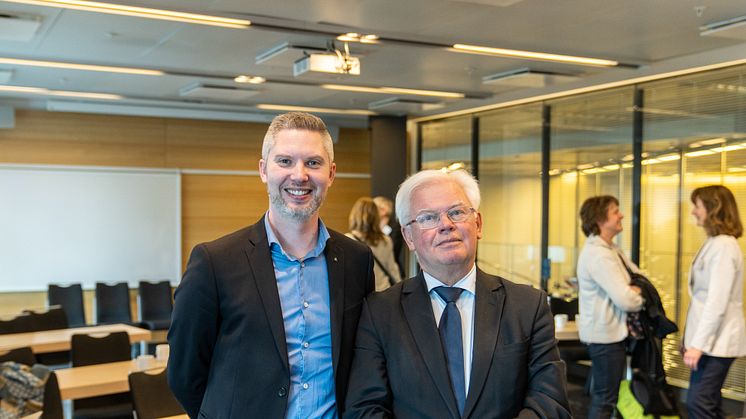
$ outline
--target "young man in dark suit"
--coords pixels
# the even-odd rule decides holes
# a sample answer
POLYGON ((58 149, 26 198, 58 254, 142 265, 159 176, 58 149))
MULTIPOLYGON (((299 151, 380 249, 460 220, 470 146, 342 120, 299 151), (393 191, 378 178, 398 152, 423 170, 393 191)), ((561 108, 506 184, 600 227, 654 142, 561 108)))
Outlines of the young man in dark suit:
POLYGON ((415 252, 423 272, 384 291, 368 297, 361 316, 344 418, 566 418, 571 417, 566 392, 564 365, 559 358, 554 332, 554 325, 544 292, 482 272, 476 265, 477 240, 481 238, 482 218, 479 212, 480 194, 476 180, 464 171, 445 172, 427 169, 414 175, 401 185, 396 198, 396 210, 408 248, 415 252))
POLYGON ((259 167, 261 180, 267 185, 269 204, 268 212, 255 224, 211 242, 198 245, 192 251, 185 273, 175 295, 175 304, 169 336, 170 352, 168 375, 170 387, 191 418, 335 418, 342 413, 351 362, 353 342, 364 297, 373 290, 373 260, 367 247, 325 227, 319 217, 319 209, 334 178, 336 169, 331 138, 323 122, 317 117, 302 113, 290 113, 275 117, 264 139, 259 167))

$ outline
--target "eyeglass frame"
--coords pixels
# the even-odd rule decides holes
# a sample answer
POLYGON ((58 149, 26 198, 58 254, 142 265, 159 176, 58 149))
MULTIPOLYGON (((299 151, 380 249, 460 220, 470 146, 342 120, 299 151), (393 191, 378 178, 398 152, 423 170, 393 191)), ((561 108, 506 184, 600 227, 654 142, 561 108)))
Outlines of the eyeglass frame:
POLYGON ((420 212, 415 218, 404 224, 404 227, 408 227, 414 223, 417 223, 418 227, 422 230, 430 230, 438 227, 443 214, 453 223, 460 223, 464 222, 468 220, 470 215, 477 213, 477 209, 461 204, 450 207, 446 210, 442 211, 436 211, 432 210, 420 212), (436 223, 431 227, 423 227, 421 223, 416 219, 424 214, 432 214, 436 213, 438 217, 436 223), (453 210, 458 208, 465 208, 469 210, 466 215, 464 219, 459 221, 453 220, 448 213, 453 210))

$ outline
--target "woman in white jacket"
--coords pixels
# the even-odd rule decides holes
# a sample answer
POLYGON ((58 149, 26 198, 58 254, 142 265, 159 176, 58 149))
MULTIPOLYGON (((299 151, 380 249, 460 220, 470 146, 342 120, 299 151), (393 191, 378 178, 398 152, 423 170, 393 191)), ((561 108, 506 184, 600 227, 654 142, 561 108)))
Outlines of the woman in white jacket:
POLYGON ((583 204, 580 211, 583 232, 588 237, 578 259, 577 272, 579 283, 579 330, 580 340, 588 345, 588 351, 592 362, 591 373, 592 377, 591 404, 588 414, 589 418, 611 418, 618 398, 619 387, 626 365, 627 312, 638 312, 644 303, 639 288, 631 285, 627 267, 637 273, 638 267, 628 259, 613 242, 614 237, 622 231, 623 214, 619 211, 618 200, 612 196, 598 196, 587 199, 583 204))
POLYGON ((693 260, 689 276, 690 304, 687 317, 682 351, 684 363, 692 370, 687 400, 687 408, 690 418, 724 418, 721 403, 721 389, 734 358, 746 355, 746 327, 744 322, 743 293, 743 255, 736 239, 742 235, 743 230, 734 196, 728 188, 720 185, 713 185, 695 189, 692 193, 691 200, 694 205, 692 212, 699 226, 703 227, 708 237, 693 260))

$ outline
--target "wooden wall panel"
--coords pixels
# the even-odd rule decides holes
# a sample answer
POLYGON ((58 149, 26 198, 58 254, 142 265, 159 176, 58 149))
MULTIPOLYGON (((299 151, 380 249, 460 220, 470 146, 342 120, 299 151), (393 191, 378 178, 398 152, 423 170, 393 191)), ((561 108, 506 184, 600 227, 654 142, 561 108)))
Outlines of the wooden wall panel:
POLYGON ((168 147, 167 158, 167 165, 171 167, 230 170, 258 170, 258 162, 261 156, 261 147, 264 135, 267 129, 267 124, 206 121, 180 120, 172 120, 167 123, 166 136, 166 142, 168 147))
POLYGON ((19 110, 16 114, 16 125, 14 129, 0 130, 0 161, 7 163, 24 163, 147 167, 164 167, 166 150, 164 138, 165 126, 162 118, 146 118, 92 115, 69 113, 57 113, 19 110))

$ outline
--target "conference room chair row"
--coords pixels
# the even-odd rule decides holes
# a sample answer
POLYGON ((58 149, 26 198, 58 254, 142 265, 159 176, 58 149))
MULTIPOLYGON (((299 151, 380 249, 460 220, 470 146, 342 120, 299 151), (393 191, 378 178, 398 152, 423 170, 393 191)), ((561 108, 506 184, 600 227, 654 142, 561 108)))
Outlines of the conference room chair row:
MULTIPOLYGON (((170 326, 170 319, 173 306, 172 289, 168 280, 155 283, 143 281, 139 282, 137 302, 139 322, 133 322, 128 283, 119 283, 111 285, 103 283, 96 283, 95 295, 94 324, 104 324, 125 323, 153 330, 167 330, 170 326)), ((49 309, 44 312, 25 310, 22 314, 7 320, 0 320, 0 334, 18 333, 86 326, 82 287, 79 283, 66 286, 49 284, 47 296, 49 309), (61 308, 61 312, 54 309, 61 308)))
MULTIPOLYGON (((130 392, 79 399, 72 401, 73 416, 75 419, 96 418, 113 418, 132 419, 134 410, 137 419, 152 419, 182 414, 183 410, 173 396, 168 387, 165 369, 159 372, 143 371, 129 373, 130 392)), ((72 367, 77 367, 131 360, 129 335, 125 332, 115 332, 102 337, 79 334, 72 335, 71 352, 72 367)), ((44 401, 42 419, 63 419, 63 414, 60 391, 56 376, 52 370, 45 386, 44 401)), ((0 355, 0 363, 10 361, 31 365, 35 362, 34 355, 31 348, 26 347, 12 350, 0 355)))
MULTIPOLYGON (((173 306, 172 291, 169 281, 152 282, 146 281, 140 281, 138 287, 137 305, 138 309, 139 324, 133 323, 130 301, 129 286, 124 282, 111 285, 103 283, 96 283, 95 294, 94 320, 95 324, 108 324, 121 323, 137 325, 152 330, 167 330, 170 325, 170 319, 173 306)), ((67 286, 50 284, 48 288, 48 305, 61 305, 67 316, 69 327, 86 326, 83 293, 80 283, 67 286)))

